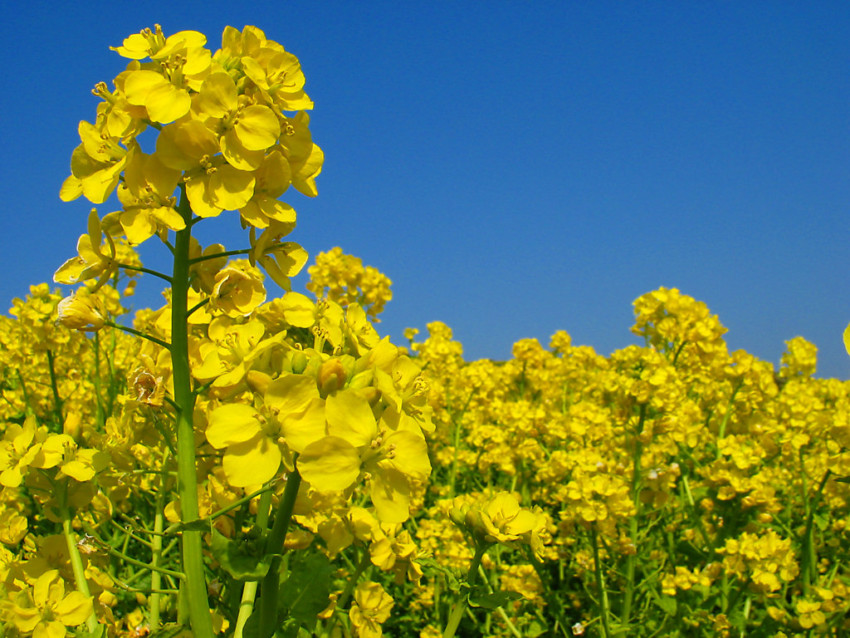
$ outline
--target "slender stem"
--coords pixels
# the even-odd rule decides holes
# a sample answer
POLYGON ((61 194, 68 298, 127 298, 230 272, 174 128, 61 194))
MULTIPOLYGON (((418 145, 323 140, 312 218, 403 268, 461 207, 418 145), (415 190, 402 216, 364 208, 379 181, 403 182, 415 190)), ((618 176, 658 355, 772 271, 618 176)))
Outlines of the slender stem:
POLYGON ((128 270, 145 273, 155 276, 171 284, 172 282, 172 278, 160 272, 143 267, 138 267, 127 264, 120 263, 116 263, 116 266, 125 270, 128 270))
POLYGON ((205 255, 194 258, 190 260, 190 266, 207 260, 231 256, 241 255, 250 253, 252 249, 240 249, 238 250, 234 250, 217 253, 209 255, 205 255))
POLYGON ((643 444, 640 438, 643 431, 646 416, 647 404, 640 404, 639 420, 634 440, 633 461, 633 469, 631 485, 631 494, 635 508, 635 514, 629 519, 629 526, 630 540, 633 546, 634 552, 628 555, 626 563, 626 580, 621 615, 621 619, 624 624, 628 624, 634 599, 636 566, 638 554, 637 550, 639 522, 641 505, 640 496, 643 444))
POLYGON ((270 564, 269 570, 262 582, 260 616, 260 638, 269 638, 274 633, 277 622, 277 601, 280 582, 280 562, 284 549, 284 543, 290 522, 295 502, 301 483, 301 477, 296 468, 287 478, 286 485, 276 513, 272 529, 267 541, 265 553, 275 555, 270 564))
MULTIPOLYGON (((503 606, 500 605, 495 611, 502 619, 511 634, 517 638, 523 638, 516 627, 509 618, 506 613, 503 606)), ((495 590, 491 583, 487 579, 483 566, 479 565, 478 573, 487 586, 489 592, 492 594, 495 590)))
POLYGON ((62 432, 64 422, 63 411, 63 402, 59 393, 55 369, 55 361, 54 356, 51 350, 47 349, 46 353, 47 355, 49 368, 51 387, 54 399, 54 411, 57 421, 56 425, 57 431, 62 432))
MULTIPOLYGON (((169 475, 168 468, 169 448, 165 447, 162 454, 162 460, 160 489, 157 496, 154 526, 154 535, 151 540, 151 563, 152 567, 158 567, 162 556, 163 543, 164 515, 165 500, 169 475)), ((152 592, 149 599, 150 604, 149 611, 149 624, 151 632, 156 632, 160 624, 161 596, 160 591, 162 587, 162 574, 154 570, 151 574, 151 586, 152 592)))
POLYGON ((164 341, 130 327, 117 324, 111 321, 106 321, 105 325, 139 337, 143 338, 163 347, 170 350, 172 345, 164 341))
POLYGON ((600 613, 603 629, 603 638, 608 638, 611 636, 609 616, 609 606, 607 590, 605 586, 598 546, 598 534, 595 523, 591 526, 591 533, 594 561, 594 569, 597 592, 599 599, 600 613))
MULTIPOLYGON (((453 607, 445 629, 441 638, 453 638, 461 621, 463 616, 467 609, 467 596, 462 596, 453 607)), ((477 546, 467 575, 466 582, 469 587, 472 587, 478 575, 478 570, 484 555, 490 545, 482 544, 477 546)))
MULTIPOLYGON (((191 228, 188 224, 193 214, 184 191, 178 210, 187 223, 187 227, 176 233, 172 283, 172 334, 171 353, 175 402, 178 407, 176 427, 177 437, 178 492, 181 508, 181 522, 194 521, 199 518, 198 489, 196 462, 195 435, 193 424, 194 398, 188 352, 187 298, 189 286, 189 254, 191 238, 191 228)), ((214 635, 210 611, 205 576, 201 530, 187 529, 182 532, 182 559, 185 578, 181 585, 186 600, 193 636, 208 638, 214 635)))
MULTIPOLYGON (((91 593, 86 579, 85 570, 75 535, 72 528, 72 522, 73 516, 70 508, 67 504, 68 479, 62 482, 60 508, 63 532, 65 538, 77 590, 85 597, 91 598, 91 593)), ((86 620, 87 629, 91 633, 97 632, 98 620, 93 608, 91 613, 86 620)))
POLYGON ((371 563, 371 555, 368 548, 364 548, 363 555, 356 568, 354 573, 348 581, 344 590, 338 599, 336 607, 339 609, 344 609, 352 595, 359 579, 371 563))
MULTIPOLYGON (((248 581, 244 585, 234 632, 234 638, 242 638, 245 625, 252 614, 256 597, 259 581, 248 581)), ((258 505, 258 511, 256 524, 258 529, 263 533, 267 530, 271 503, 272 491, 271 486, 267 485, 261 493, 260 501, 258 505)), ((250 495, 252 499, 257 493, 250 495)))
MULTIPOLYGON (((726 409, 718 431, 717 440, 724 438, 725 436, 727 425, 733 411, 734 403, 737 394, 743 385, 743 376, 737 383, 733 389, 733 391, 728 401, 726 409)), ((719 447, 718 449, 718 458, 719 456, 719 447)))

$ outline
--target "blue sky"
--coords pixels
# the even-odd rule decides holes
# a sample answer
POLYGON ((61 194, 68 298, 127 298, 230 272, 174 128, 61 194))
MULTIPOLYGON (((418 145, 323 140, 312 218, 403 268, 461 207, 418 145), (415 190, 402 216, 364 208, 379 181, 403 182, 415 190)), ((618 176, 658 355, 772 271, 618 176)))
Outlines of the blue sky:
MULTIPOLYGON (((299 225, 292 237, 314 254, 338 245, 391 276, 395 296, 379 329, 401 342, 401 330, 441 319, 453 328, 468 358, 508 358, 512 342, 527 336, 547 340, 559 328, 605 355, 633 342, 631 301, 658 286, 675 287, 705 302, 729 330, 727 342, 777 364, 787 340, 799 334, 819 345, 820 375, 850 378, 850 363, 840 337, 850 318, 848 211, 850 190, 850 6, 847 2, 263 2, 5 3, 0 11, 0 47, 8 84, 0 99, 2 217, 0 309, 51 274, 74 250, 91 204, 58 200, 81 119, 92 120, 97 101, 89 92, 96 81, 111 81, 126 62, 108 49, 130 34, 160 22, 167 34, 183 29, 202 30, 215 50, 224 26, 256 25, 300 58, 314 102, 311 129, 327 155, 317 198, 284 197, 298 209, 299 225)), ((224 214, 205 235, 235 249, 247 244, 233 214, 224 214)), ((157 282, 149 281, 134 303, 159 304, 157 282)), ((153 266, 161 256, 148 241, 141 256, 153 266)))

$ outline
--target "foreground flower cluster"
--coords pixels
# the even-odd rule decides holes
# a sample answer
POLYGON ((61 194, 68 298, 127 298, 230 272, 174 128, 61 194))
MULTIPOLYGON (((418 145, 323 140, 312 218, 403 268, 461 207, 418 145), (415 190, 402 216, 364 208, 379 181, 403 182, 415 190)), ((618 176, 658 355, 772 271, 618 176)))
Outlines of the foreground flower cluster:
POLYGON ((789 341, 779 369, 742 351, 728 352, 721 323, 704 305, 674 289, 658 289, 636 300, 634 333, 644 341, 604 357, 559 331, 546 349, 535 340, 519 341, 509 361, 466 361, 448 326, 429 323, 427 338, 399 348, 374 328, 391 292, 389 278, 337 247, 316 257, 305 293, 291 291, 290 280, 309 260, 302 248, 282 239, 295 228, 295 210, 277 199, 291 186, 312 197, 323 155, 310 136, 299 60, 255 27, 224 30, 221 49, 211 53, 202 34, 188 30, 167 36, 158 27, 127 38, 115 51, 131 61, 110 88, 101 83, 95 123, 83 122, 61 197, 103 204, 116 192, 120 209, 102 216, 93 209, 74 256, 57 269, 56 282, 80 285, 66 297, 42 283, 0 319, 0 631, 5 636, 213 636, 256 637, 357 636, 773 636, 840 635, 850 631, 850 545, 847 534, 850 491, 850 383, 814 378, 817 348, 799 337, 789 341), (193 235, 195 225, 234 212, 248 231, 248 247, 201 246, 193 235), (125 306, 141 274, 166 282, 164 305, 130 314, 125 306), (135 248, 154 238, 174 255, 171 273, 145 268, 135 248), (269 300, 266 274, 285 291, 269 300))

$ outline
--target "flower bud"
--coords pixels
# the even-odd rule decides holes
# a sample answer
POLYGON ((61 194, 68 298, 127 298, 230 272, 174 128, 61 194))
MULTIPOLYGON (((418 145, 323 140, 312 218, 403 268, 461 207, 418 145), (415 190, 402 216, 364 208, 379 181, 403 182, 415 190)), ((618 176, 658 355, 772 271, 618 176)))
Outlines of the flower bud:
POLYGON ((57 323, 66 327, 83 331, 98 331, 105 325, 105 319, 100 301, 97 297, 84 293, 78 295, 78 291, 60 301, 57 307, 58 314, 57 323))
POLYGON ((334 358, 323 362, 318 371, 317 380, 319 389, 322 395, 325 396, 345 386, 346 374, 344 367, 339 359, 334 358))
POLYGON ((258 392, 264 394, 272 380, 271 376, 259 370, 249 370, 246 376, 247 382, 252 391, 258 392))
POLYGON ((302 374, 307 366, 309 360, 305 352, 301 350, 297 350, 292 354, 291 365, 292 372, 296 374, 302 374))

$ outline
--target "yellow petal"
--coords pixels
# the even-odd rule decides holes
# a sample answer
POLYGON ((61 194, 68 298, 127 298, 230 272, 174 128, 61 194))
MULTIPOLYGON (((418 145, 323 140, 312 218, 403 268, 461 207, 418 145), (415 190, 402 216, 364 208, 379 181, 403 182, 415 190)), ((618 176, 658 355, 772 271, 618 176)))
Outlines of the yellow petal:
POLYGON ((206 115, 216 118, 223 118, 228 112, 237 109, 238 90, 235 83, 229 74, 225 72, 217 72, 209 75, 204 81, 198 96, 197 107, 206 115))
POLYGON ((299 414, 289 414, 281 419, 281 429, 287 444, 293 450, 300 453, 310 444, 327 436, 324 406, 325 402, 317 396, 310 403, 306 409, 299 414))
POLYGON ((401 523, 409 518, 409 484, 404 475, 394 470, 373 472, 370 484, 370 496, 378 517, 383 523, 401 523))
POLYGON ((252 406, 235 403, 223 405, 214 409, 209 416, 209 420, 205 434, 207 439, 213 447, 218 449, 250 440, 262 431, 258 418, 259 414, 252 406))
POLYGON ((65 625, 61 622, 57 621, 48 621, 42 620, 35 628, 33 631, 32 638, 64 638, 67 634, 65 625))
POLYGON ((315 306, 311 300, 301 293, 290 292, 284 295, 281 303, 285 320, 292 326, 308 328, 314 325, 315 321, 315 306))
POLYGON ((850 354, 850 323, 846 328, 843 335, 843 339, 846 351, 850 354))
POLYGON ((269 107, 254 104, 243 109, 238 115, 234 128, 237 136, 247 150, 264 150, 275 144, 280 134, 280 124, 273 111, 269 107))
POLYGON ((217 168, 213 174, 209 176, 209 190, 211 198, 215 205, 225 210, 237 210, 247 204, 253 195, 255 180, 250 172, 242 171, 228 165, 224 165, 217 168))
POLYGON ((235 444, 228 447, 223 460, 223 468, 229 483, 235 487, 244 487, 262 484, 271 479, 279 469, 282 457, 279 447, 261 432, 254 438, 244 442, 235 444))
POLYGON ((304 375, 286 374, 272 382, 266 392, 264 401, 266 405, 278 413, 279 419, 284 420, 289 414, 300 414, 306 409, 312 400, 319 397, 315 378, 304 375))
POLYGON ((54 615, 66 625, 72 627, 82 624, 91 615, 93 608, 93 602, 91 597, 84 596, 81 592, 74 591, 65 596, 62 600, 53 607, 54 615))
POLYGON ((367 446, 378 434, 374 415, 368 401, 352 390, 341 390, 327 397, 325 413, 328 425, 328 435, 343 438, 355 447, 367 446))
POLYGON ((320 492, 343 491, 352 485, 358 477, 360 472, 360 458, 356 448, 346 441, 335 437, 326 437, 307 446, 298 458, 297 465, 302 477, 315 489, 320 492))

